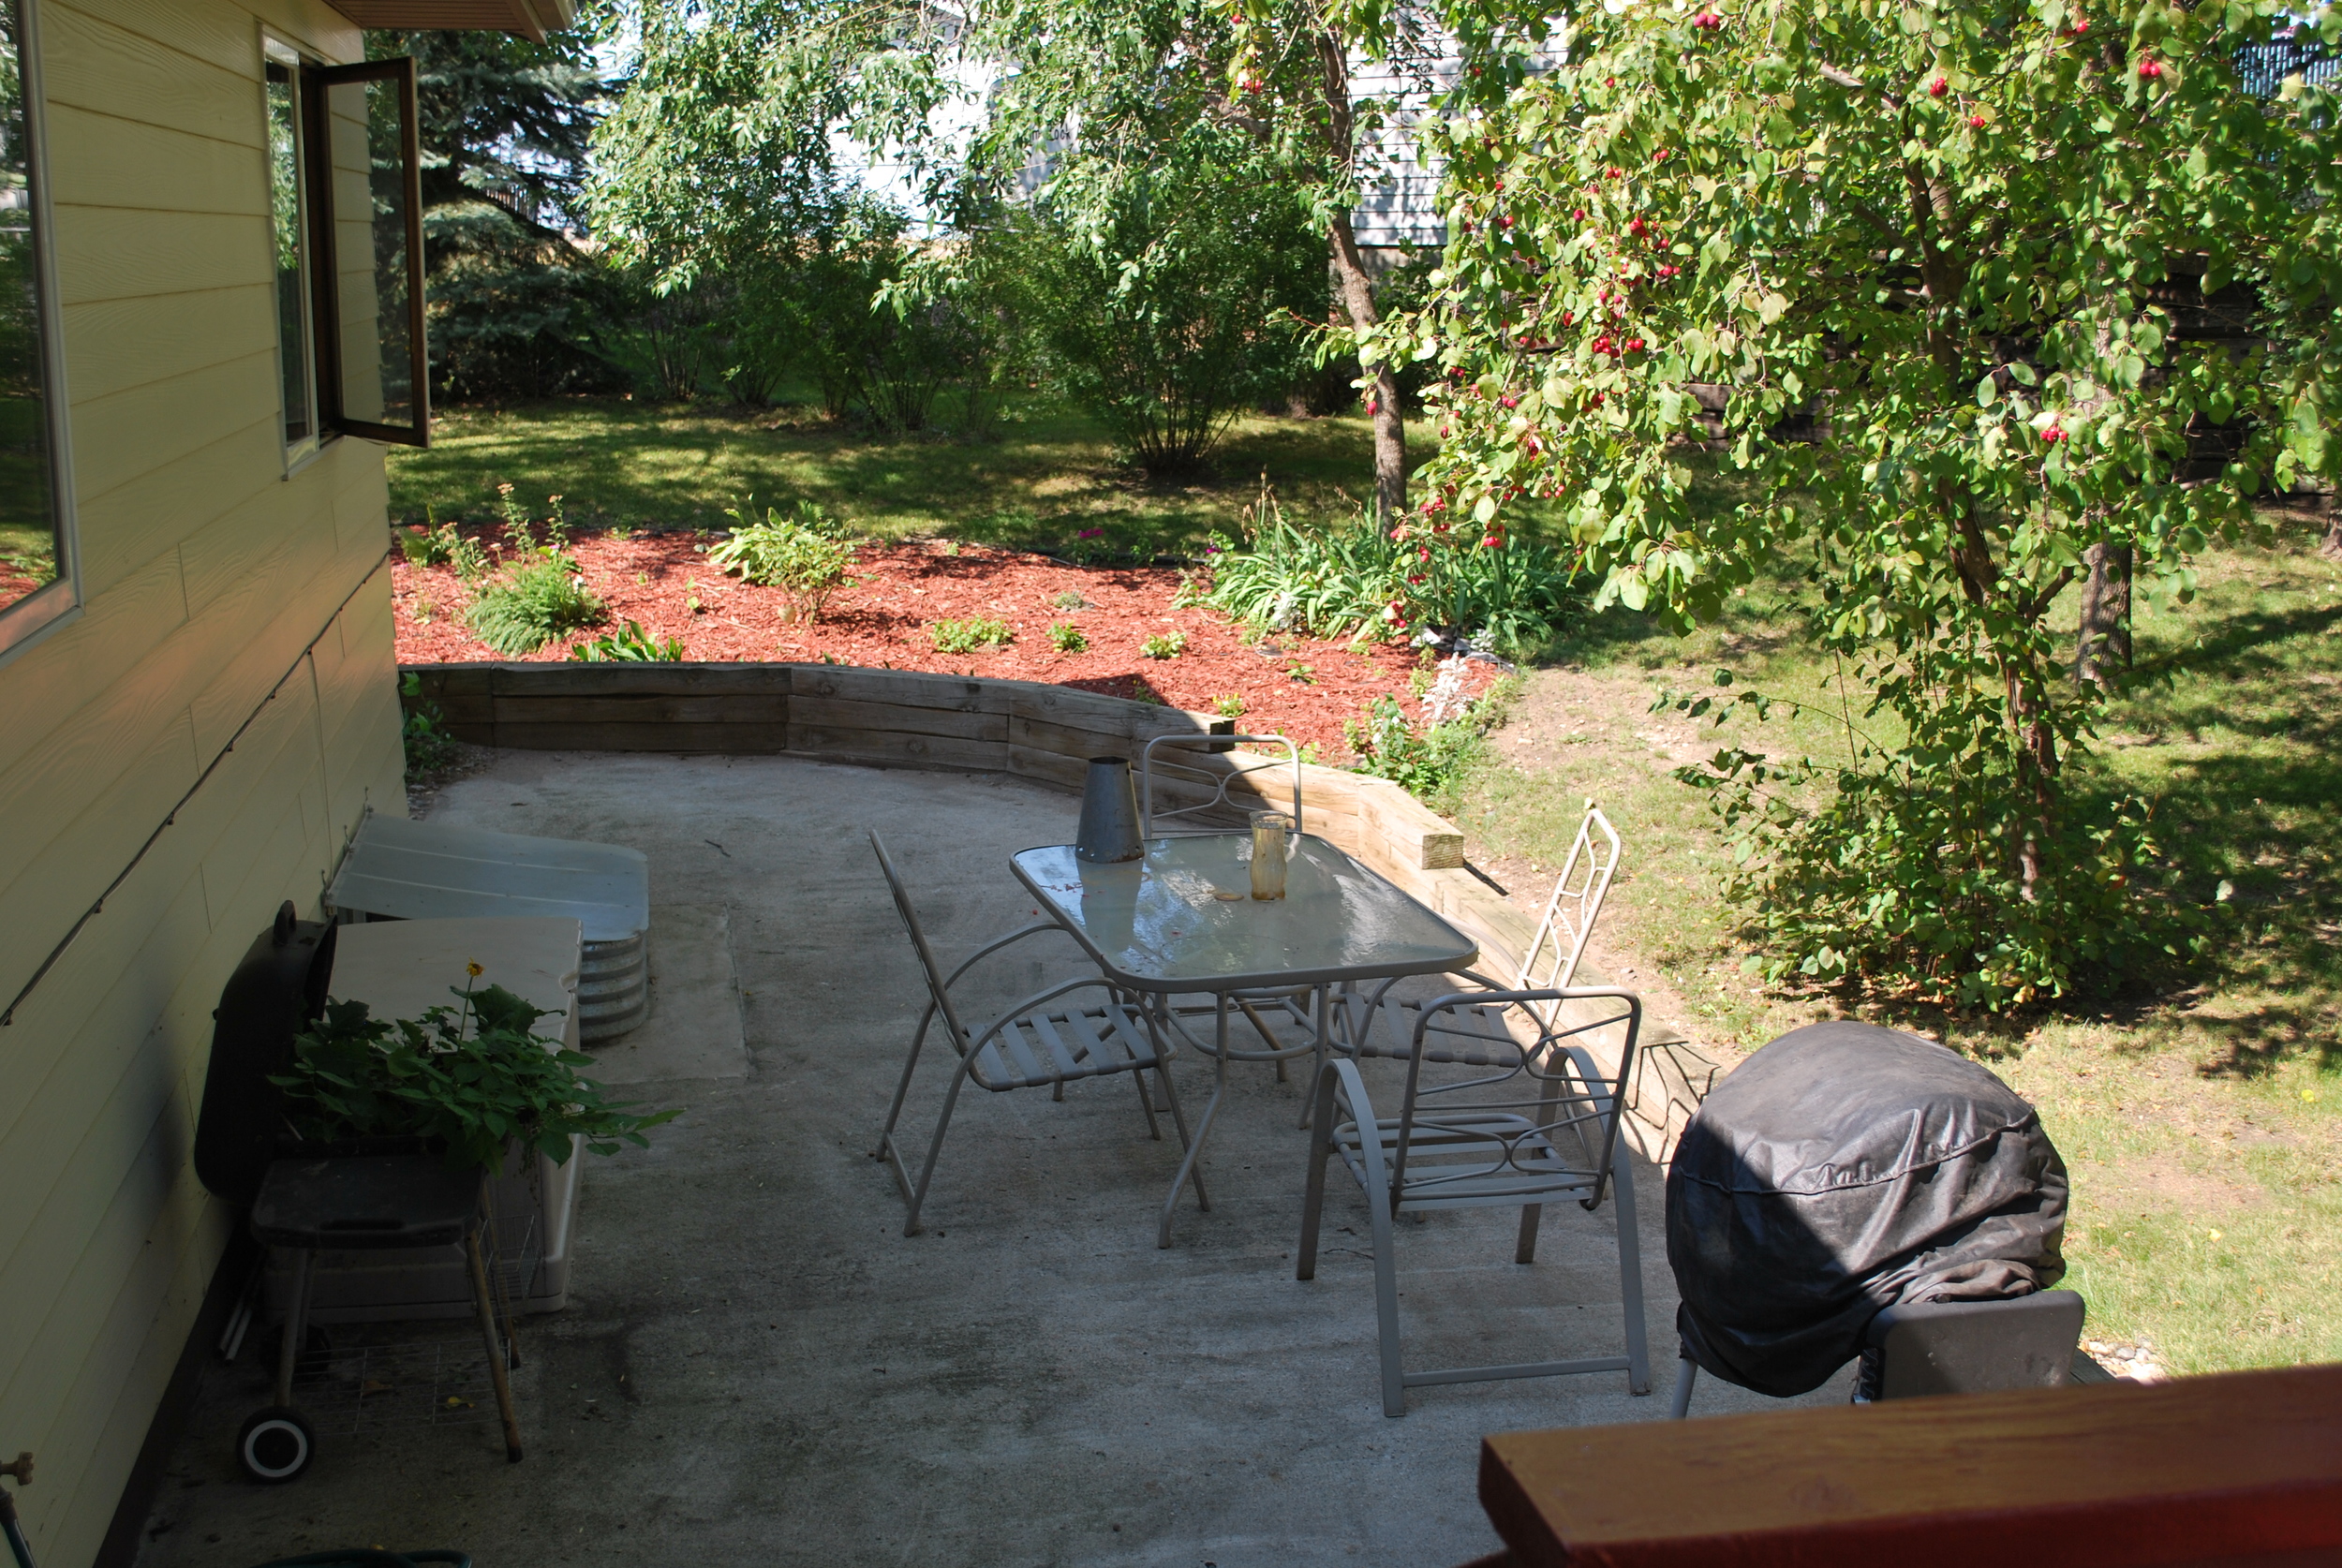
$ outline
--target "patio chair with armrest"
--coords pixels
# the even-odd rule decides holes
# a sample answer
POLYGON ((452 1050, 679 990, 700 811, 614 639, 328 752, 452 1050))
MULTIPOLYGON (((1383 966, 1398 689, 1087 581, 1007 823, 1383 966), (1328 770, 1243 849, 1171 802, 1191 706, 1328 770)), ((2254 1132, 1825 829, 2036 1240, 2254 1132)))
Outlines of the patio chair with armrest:
MULTIPOLYGON (((1588 796, 1571 849, 1546 904, 1539 924, 1519 960, 1509 989, 1562 992, 1571 989, 1620 861, 1622 847, 1618 834, 1594 799, 1588 796)), ((1337 997, 1335 1004, 1346 1042, 1370 1043, 1364 1055, 1402 1055, 1424 1004, 1420 999, 1393 998, 1387 985, 1367 994, 1350 990, 1337 997)), ((1514 1042, 1502 1028, 1503 1011, 1490 1015, 1503 1038, 1490 1041, 1482 1052, 1484 1066, 1500 1059, 1514 1042)), ((1491 993, 1506 988, 1481 973, 1463 971, 1453 977, 1491 993)), ((1532 1007, 1541 1026, 1554 1022, 1550 1003, 1532 1007)))
POLYGON ((1336 1057, 1320 1070, 1312 1111, 1307 1189, 1296 1278, 1313 1279, 1328 1159, 1338 1156, 1368 1198, 1373 1249, 1383 1397, 1386 1416, 1401 1416, 1408 1386, 1623 1369, 1632 1394, 1648 1393, 1650 1379, 1631 1163, 1620 1155, 1620 1123, 1640 1025, 1640 1001, 1633 992, 1603 988, 1452 993, 1419 1007, 1403 1050, 1381 1039, 1361 1042, 1359 1055, 1402 1057, 1408 1065, 1398 1117, 1377 1117, 1356 1060, 1336 1057), (1520 1207, 1514 1260, 1533 1263, 1544 1203, 1572 1196, 1590 1212, 1612 1191, 1626 1348, 1623 1354, 1411 1372, 1402 1368, 1393 1221, 1406 1213, 1465 1207, 1520 1207), (1580 1038, 1615 1026, 1624 1029, 1615 1075, 1605 1077, 1580 1038), (1590 1021, 1564 1025, 1558 1002, 1595 1002, 1590 1021), (1426 1067, 1470 1068, 1471 1075, 1442 1084, 1426 1081, 1426 1067), (1508 1014, 1532 1040, 1523 1044, 1507 1027, 1508 1014))
MULTIPOLYGON (((1096 973, 1052 984, 1015 1002, 980 1031, 962 1025, 950 988, 979 958, 1052 925, 1031 925, 989 943, 946 977, 921 927, 916 911, 879 835, 873 829, 868 838, 925 978, 929 999, 872 1157, 887 1160, 909 1206, 903 1234, 913 1235, 960 1092, 969 1082, 994 1094, 1046 1085, 1061 1092, 1064 1083, 1124 1072, 1132 1073, 1152 1138, 1162 1136, 1144 1074, 1153 1071, 1185 1149, 1190 1135, 1169 1073, 1164 1070, 1176 1053, 1172 1043, 1152 1029, 1143 1010, 1096 973), (922 1168, 913 1180, 895 1139, 897 1128, 929 1028, 939 1017, 958 1060, 922 1168), (1082 991, 1104 992, 1100 1005, 1049 1007, 1082 991)), ((1194 1184, 1200 1204, 1204 1192, 1199 1176, 1194 1184)))

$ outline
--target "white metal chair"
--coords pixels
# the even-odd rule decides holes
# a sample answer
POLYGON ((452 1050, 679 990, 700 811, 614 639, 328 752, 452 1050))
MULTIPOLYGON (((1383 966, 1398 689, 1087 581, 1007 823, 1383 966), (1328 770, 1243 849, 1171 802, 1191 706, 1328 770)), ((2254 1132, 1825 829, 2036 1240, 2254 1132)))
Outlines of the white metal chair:
MULTIPOLYGON (((1515 970, 1509 990, 1565 991, 1571 988, 1622 856, 1619 834, 1593 798, 1589 796, 1570 851, 1545 906, 1540 921, 1515 970)), ((1389 998, 1387 985, 1370 994, 1348 990, 1334 998, 1344 1048, 1370 1056, 1403 1056, 1422 1002, 1389 998)), ((1453 976, 1490 993, 1504 989, 1495 979, 1472 970, 1453 976)), ((1509 1038, 1490 1043, 1475 1065, 1490 1065, 1512 1044, 1509 1038)), ((1531 1008, 1541 1025, 1553 1023, 1549 1004, 1531 1008)))
POLYGON ((1291 740, 1283 735, 1218 734, 1171 734, 1152 737, 1142 749, 1138 779, 1142 836, 1152 837, 1179 833, 1218 833, 1238 824, 1208 820, 1215 813, 1243 813, 1257 809, 1276 809, 1267 775, 1290 767, 1290 811, 1297 833, 1303 828, 1303 804, 1299 752, 1291 740), (1165 802, 1178 793, 1209 793, 1191 805, 1156 809, 1159 779, 1165 802), (1263 806, 1248 806, 1229 798, 1229 788, 1240 783, 1259 794, 1263 806), (1197 749, 1223 761, 1216 765, 1156 754, 1197 749), (1282 759, 1236 750, 1246 744, 1282 747, 1282 759))
POLYGON ((1384 1404, 1388 1417, 1404 1414, 1405 1388, 1430 1384, 1624 1369, 1632 1394, 1648 1393, 1651 1383, 1631 1161, 1620 1153, 1620 1122, 1638 1035, 1641 1003, 1631 991, 1605 989, 1460 992, 1437 998, 1416 1010, 1399 1116, 1377 1117, 1356 1061, 1339 1057, 1324 1065, 1317 1079, 1297 1280, 1313 1279, 1328 1159, 1338 1156, 1365 1193, 1371 1212, 1384 1404), (1406 1213, 1435 1209, 1519 1206, 1516 1262, 1533 1263, 1543 1204, 1569 1196, 1592 1211, 1612 1189, 1626 1348, 1623 1354, 1411 1372, 1402 1369, 1393 1220, 1406 1213), (1578 1037, 1622 1025, 1624 1032, 1615 1074, 1606 1078, 1578 1037), (1556 1023, 1563 1000, 1594 1000, 1599 1017, 1564 1028, 1556 1023), (1452 1083, 1427 1083, 1425 1067, 1455 1063, 1480 1071, 1452 1083), (1533 1026, 1534 1043, 1517 1043, 1507 1027, 1507 1013, 1533 1026))
MULTIPOLYGON (((1185 1149, 1190 1137, 1166 1065, 1175 1056, 1175 1046, 1155 1028, 1141 1006, 1095 974, 1056 983, 1017 1000, 981 1030, 970 1030, 960 1020, 949 989, 977 960, 1028 936, 1059 928, 1048 923, 1029 925, 984 946, 946 977, 925 936, 912 905, 880 836, 873 829, 868 837, 924 974, 929 997, 872 1157, 888 1161, 908 1205, 905 1235, 918 1234, 919 1217, 960 1091, 970 1082, 992 1093, 1049 1085, 1060 1099, 1065 1083, 1127 1072, 1133 1075, 1151 1136, 1161 1139, 1160 1128, 1143 1074, 1152 1070, 1185 1149), (939 1016, 958 1059, 924 1164, 914 1182, 901 1157, 895 1132, 930 1027, 939 1016), (1087 989, 1107 993, 1102 1005, 1050 1008, 1048 1004, 1087 989)), ((1201 1203, 1204 1190, 1197 1176, 1194 1187, 1201 1203)))

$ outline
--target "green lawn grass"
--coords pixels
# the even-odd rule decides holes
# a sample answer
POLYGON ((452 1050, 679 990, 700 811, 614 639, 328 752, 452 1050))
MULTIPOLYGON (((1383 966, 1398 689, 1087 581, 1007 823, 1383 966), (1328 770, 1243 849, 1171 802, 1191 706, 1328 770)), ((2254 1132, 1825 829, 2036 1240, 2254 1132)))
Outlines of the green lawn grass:
POLYGON ((753 495, 760 506, 810 498, 875 538, 941 535, 976 542, 1118 558, 1195 554, 1212 530, 1229 531, 1266 474, 1287 506, 1306 514, 1347 513, 1371 485, 1371 430, 1361 414, 1308 419, 1253 415, 1238 420, 1206 474, 1155 481, 1119 461, 1105 430, 1080 413, 1038 397, 1012 404, 998 440, 968 442, 926 436, 888 437, 833 423, 805 407, 749 412, 705 404, 653 405, 600 397, 494 409, 457 407, 436 414, 431 449, 393 453, 390 506, 394 520, 495 518, 496 486, 506 481, 540 515, 547 495, 562 495, 568 516, 583 524, 665 527, 723 526, 723 511, 753 495))
MULTIPOLYGON (((1976 1051, 2038 1105, 2074 1179, 2069 1281, 2090 1300, 2094 1334, 2144 1341, 2178 1371, 2342 1358, 2342 892, 2334 876, 2342 836, 2342 569, 2315 554, 2316 529, 2289 519, 2275 548, 2221 549, 2203 557, 2194 603, 2138 606, 2136 673, 2082 779, 2085 787, 2123 786, 2155 799, 2162 832, 2201 892, 2229 880, 2234 920, 2210 961, 2154 994, 2088 1014, 2041 1013, 2005 1020, 1884 1014, 1976 1051)), ((1765 995, 1753 987, 1718 888, 1719 840, 1699 795, 1668 777, 1672 766, 1713 747, 1719 733, 1646 712, 1659 690, 1705 683, 1719 665, 1746 684, 1811 703, 1811 710, 1722 732, 1757 750, 1830 752, 1836 672, 1799 639, 1789 584, 1745 595, 1721 624, 1677 641, 1623 614, 1593 621, 1534 678, 1517 712, 1531 747, 1500 732, 1493 749, 1533 761, 1484 770, 1468 787, 1464 822, 1475 855, 1535 863, 1548 873, 1565 848, 1584 795, 1600 795, 1627 840, 1625 867, 1604 919, 1617 944, 1608 960, 1665 984, 1679 999, 1677 1024, 1701 1043, 1742 1050, 1847 1004, 1843 997, 1765 995)))

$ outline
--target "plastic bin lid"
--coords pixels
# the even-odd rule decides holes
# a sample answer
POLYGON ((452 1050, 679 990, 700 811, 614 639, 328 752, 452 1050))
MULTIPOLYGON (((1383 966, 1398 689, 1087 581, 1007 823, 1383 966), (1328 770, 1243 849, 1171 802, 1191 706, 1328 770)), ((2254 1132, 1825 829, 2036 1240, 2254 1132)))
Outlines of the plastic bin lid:
POLYGON ((618 846, 525 836, 368 814, 328 894, 334 909, 403 919, 555 915, 578 920, 589 943, 629 939, 646 930, 648 920, 647 859, 639 851, 618 846))

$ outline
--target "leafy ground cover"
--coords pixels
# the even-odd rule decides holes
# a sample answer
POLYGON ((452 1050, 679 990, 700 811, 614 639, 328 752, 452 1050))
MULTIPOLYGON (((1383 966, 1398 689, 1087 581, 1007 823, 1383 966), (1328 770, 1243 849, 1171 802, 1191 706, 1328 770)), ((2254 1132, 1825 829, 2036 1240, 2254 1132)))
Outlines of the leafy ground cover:
POLYGON ((812 500, 855 532, 888 539, 931 534, 1078 559, 1124 560, 1198 555, 1212 529, 1226 528, 1267 474, 1297 515, 1348 512, 1363 496, 1357 476, 1371 474, 1371 434, 1363 414, 1302 419, 1252 415, 1237 422, 1210 473, 1177 481, 1150 481, 1116 459, 1111 436, 1091 419, 1039 397, 1012 404, 999 441, 969 444, 922 436, 882 436, 823 419, 815 405, 747 411, 703 404, 653 405, 616 398, 577 398, 501 408, 458 407, 436 413, 431 449, 392 455, 391 512, 395 521, 498 518, 497 485, 509 482, 525 497, 562 495, 568 516, 582 526, 716 527, 749 496, 766 505, 812 500))
MULTIPOLYGON (((1931 1010, 1877 1015, 1975 1051, 2038 1105, 2074 1176, 2069 1281, 2090 1300, 2094 1336, 2145 1345, 2174 1371, 2342 1358, 2342 567, 2315 554, 2315 529, 2293 520, 2275 548, 2219 551, 2204 557, 2194 604, 2138 606, 2136 678, 2113 707, 2094 776, 2154 798, 2159 832, 2200 898, 2229 883, 2229 927, 2208 962, 2166 987, 2077 1017, 2035 1013, 1995 1021, 1931 1010)), ((1706 1045, 1748 1050, 1798 1024, 1846 1010, 1839 995, 1767 993, 1740 967, 1747 954, 1717 894, 1721 841, 1699 796, 1670 776, 1729 739, 1759 750, 1827 752, 1839 711, 1835 670, 1801 642, 1789 582, 1753 586, 1720 625, 1678 641, 1615 612, 1586 625, 1549 667, 1533 673, 1492 748, 1504 759, 1471 781, 1463 819, 1473 859, 1522 897, 1549 882, 1586 795, 1600 796, 1627 841, 1595 965, 1653 996, 1654 1011, 1706 1045), (1707 685, 1717 667, 1811 705, 1721 732, 1649 710, 1659 692, 1707 685)))

